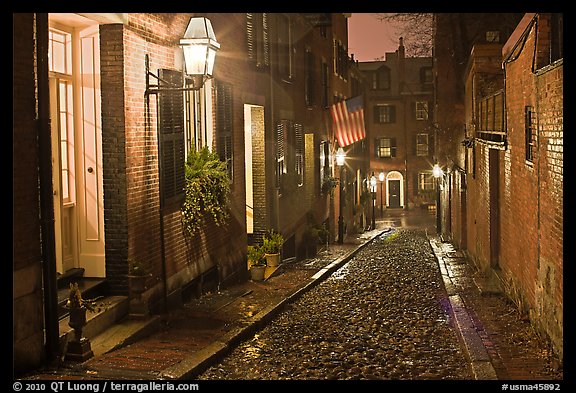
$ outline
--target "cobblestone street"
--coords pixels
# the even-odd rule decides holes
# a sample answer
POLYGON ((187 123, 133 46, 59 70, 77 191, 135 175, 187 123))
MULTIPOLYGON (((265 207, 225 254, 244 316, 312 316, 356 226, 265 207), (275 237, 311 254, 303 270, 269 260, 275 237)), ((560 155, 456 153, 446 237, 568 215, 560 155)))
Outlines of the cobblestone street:
POLYGON ((205 371, 198 379, 474 379, 449 316, 449 306, 436 259, 431 249, 424 230, 400 228, 376 239, 328 279, 305 294, 251 339, 243 343, 221 362, 205 371))

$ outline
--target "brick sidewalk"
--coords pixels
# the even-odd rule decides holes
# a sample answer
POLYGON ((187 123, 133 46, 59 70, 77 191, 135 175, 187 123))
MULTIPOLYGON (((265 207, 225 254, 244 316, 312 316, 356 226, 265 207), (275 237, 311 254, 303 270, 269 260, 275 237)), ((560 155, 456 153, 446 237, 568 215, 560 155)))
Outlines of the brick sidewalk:
MULTIPOLYGON (((512 302, 497 288, 484 286, 482 278, 476 270, 472 262, 459 250, 455 250, 450 243, 442 243, 442 256, 450 273, 451 281, 457 292, 464 301, 468 314, 473 322, 474 328, 487 351, 498 380, 563 380, 563 374, 562 367, 543 338, 537 335, 526 316, 519 313, 512 302)), ((438 242, 437 238, 432 238, 431 243, 438 242)))

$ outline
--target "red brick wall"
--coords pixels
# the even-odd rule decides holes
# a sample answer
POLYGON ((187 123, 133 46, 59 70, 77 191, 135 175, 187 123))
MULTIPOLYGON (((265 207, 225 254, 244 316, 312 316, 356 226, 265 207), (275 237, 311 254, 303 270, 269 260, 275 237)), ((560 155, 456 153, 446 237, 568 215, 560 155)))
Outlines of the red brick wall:
MULTIPOLYGON (((107 210, 107 271, 121 272, 116 284, 117 291, 125 290, 126 282, 121 279, 127 273, 127 258, 147 260, 153 275, 149 282, 150 287, 163 280, 165 271, 168 282, 168 293, 178 294, 181 289, 202 274, 214 268, 218 270, 221 282, 229 279, 244 266, 246 238, 238 234, 245 233, 244 210, 243 131, 243 88, 247 83, 238 76, 247 74, 239 71, 240 58, 229 55, 240 45, 246 45, 231 27, 235 16, 230 14, 210 16, 222 49, 217 56, 214 78, 233 83, 234 171, 231 202, 232 214, 228 228, 219 228, 209 224, 202 234, 187 242, 183 235, 180 210, 176 207, 163 211, 161 223, 158 169, 157 112, 156 95, 145 98, 145 55, 149 55, 151 72, 155 74, 159 68, 181 70, 182 64, 178 42, 188 24, 191 14, 128 14, 128 24, 101 26, 103 113, 103 138, 105 206, 107 210), (164 232, 164 254, 162 254, 161 225, 164 232)), ((160 284, 149 292, 154 304, 162 296, 160 284)), ((157 81, 151 76, 151 84, 157 81)))
POLYGON ((539 117, 538 129, 539 133, 539 142, 538 146, 540 161, 539 169, 540 191, 540 234, 539 245, 540 249, 538 278, 536 290, 536 313, 544 329, 551 337, 554 344, 557 348, 562 348, 563 328, 563 151, 563 66, 561 65, 537 74, 538 111, 539 117))
POLYGON ((547 15, 538 16, 538 24, 534 24, 523 49, 514 60, 506 64, 506 87, 507 123, 509 147, 505 155, 501 188, 502 208, 502 249, 500 263, 509 294, 527 310, 536 326, 550 337, 556 349, 562 354, 562 304, 563 229, 563 191, 563 69, 561 65, 548 66, 540 70, 534 70, 534 47, 538 46, 537 53, 546 52, 547 15), (533 106, 537 136, 533 162, 528 162, 525 157, 525 122, 524 113, 526 106, 533 106), (536 42, 536 28, 538 28, 538 42, 536 42))

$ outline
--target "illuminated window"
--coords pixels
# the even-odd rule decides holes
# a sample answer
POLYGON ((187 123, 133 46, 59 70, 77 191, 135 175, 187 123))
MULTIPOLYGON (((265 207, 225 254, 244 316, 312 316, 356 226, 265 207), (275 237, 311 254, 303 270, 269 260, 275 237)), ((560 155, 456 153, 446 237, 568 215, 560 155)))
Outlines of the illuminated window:
POLYGON ((72 51, 71 43, 72 39, 71 34, 53 29, 49 30, 49 50, 48 54, 49 64, 49 71, 63 74, 72 75, 72 60, 71 49, 72 51))
POLYGON ((435 188, 435 179, 433 176, 432 171, 424 171, 418 173, 418 191, 427 191, 434 190, 435 188))
POLYGON ((376 138, 375 141, 376 150, 375 153, 378 158, 392 158, 396 157, 396 138, 376 138))
POLYGON ((428 120, 428 102, 426 101, 418 101, 416 102, 415 111, 415 115, 417 120, 428 120))

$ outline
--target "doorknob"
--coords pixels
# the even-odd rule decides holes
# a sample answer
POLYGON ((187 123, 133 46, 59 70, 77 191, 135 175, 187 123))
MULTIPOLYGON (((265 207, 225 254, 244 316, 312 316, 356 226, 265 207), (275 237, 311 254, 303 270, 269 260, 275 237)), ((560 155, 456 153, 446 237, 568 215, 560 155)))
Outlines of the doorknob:
POLYGON ((92 167, 88 167, 87 171, 89 172, 87 173, 93 173, 93 171, 94 171, 92 167))

